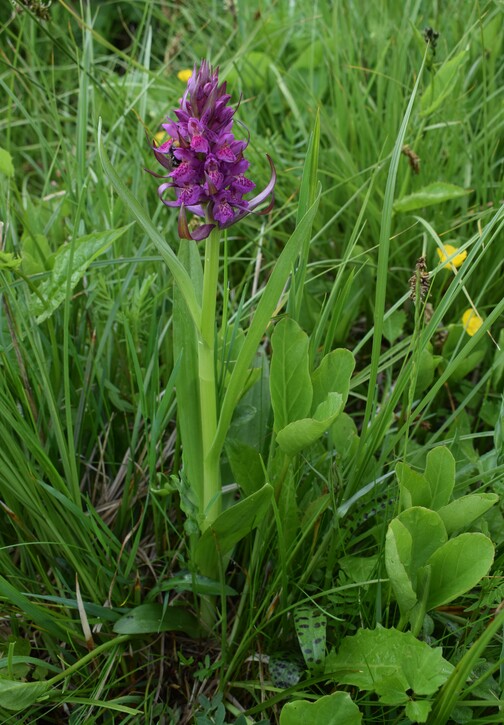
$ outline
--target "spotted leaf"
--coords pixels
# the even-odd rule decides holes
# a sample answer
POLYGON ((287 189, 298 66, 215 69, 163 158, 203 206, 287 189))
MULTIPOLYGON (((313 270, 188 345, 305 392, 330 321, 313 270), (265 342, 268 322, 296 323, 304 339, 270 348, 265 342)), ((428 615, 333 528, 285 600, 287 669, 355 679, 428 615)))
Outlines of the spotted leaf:
POLYGON ((298 683, 302 675, 302 668, 295 662, 270 657, 269 662, 269 670, 271 679, 274 686, 279 688, 286 689, 293 687, 298 683))
POLYGON ((325 615, 319 609, 307 607, 298 607, 294 613, 294 621, 296 632, 301 650, 307 667, 311 671, 315 671, 324 665, 326 649, 326 630, 327 620, 325 615))

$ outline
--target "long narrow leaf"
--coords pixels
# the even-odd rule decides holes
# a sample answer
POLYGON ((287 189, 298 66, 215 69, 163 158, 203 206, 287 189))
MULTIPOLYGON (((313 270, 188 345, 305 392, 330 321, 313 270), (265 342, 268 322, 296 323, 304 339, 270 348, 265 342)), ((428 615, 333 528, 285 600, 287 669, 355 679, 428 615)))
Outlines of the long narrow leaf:
POLYGON ((262 336, 270 321, 281 295, 292 268, 293 263, 307 237, 310 233, 313 221, 318 208, 320 193, 320 188, 317 197, 289 239, 278 259, 268 282, 265 288, 230 378, 222 405, 215 439, 211 452, 213 456, 218 456, 222 449, 235 407, 239 399, 248 368, 251 364, 262 336))

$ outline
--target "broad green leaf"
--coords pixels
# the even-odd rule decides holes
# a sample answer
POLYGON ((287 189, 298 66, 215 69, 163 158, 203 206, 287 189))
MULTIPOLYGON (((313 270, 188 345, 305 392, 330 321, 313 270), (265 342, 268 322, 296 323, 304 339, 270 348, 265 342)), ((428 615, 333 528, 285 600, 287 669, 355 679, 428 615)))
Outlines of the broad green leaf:
POLYGON ((393 520, 400 522, 408 531, 411 537, 411 544, 407 553, 409 560, 408 566, 411 579, 415 587, 416 573, 417 569, 424 566, 435 551, 447 541, 447 533, 441 518, 438 513, 424 507, 412 507, 401 513, 393 520))
POLYGON ((46 682, 41 681, 33 682, 24 682, 4 679, 0 677, 0 706, 8 710, 18 712, 28 707, 33 704, 43 696, 48 694, 51 686, 46 682))
POLYGON ((471 193, 471 189, 466 189, 447 182, 434 182, 413 193, 403 197, 395 201, 393 206, 394 211, 403 213, 417 210, 426 207, 442 203, 454 199, 459 198, 471 193))
POLYGON ((315 408, 321 403, 327 399, 329 393, 334 392, 340 393, 342 397, 342 405, 344 406, 348 397, 351 376, 355 367, 355 358, 349 350, 343 349, 337 349, 324 356, 319 366, 313 373, 311 377, 313 386, 313 400, 312 407, 315 408))
POLYGON ((200 631, 197 620, 185 606, 168 606, 164 608, 162 604, 152 603, 147 603, 135 607, 115 622, 113 631, 118 634, 136 635, 145 634, 154 634, 166 631, 177 631, 186 633, 191 637, 199 637, 200 631))
POLYGON ((409 632, 401 632, 394 629, 378 628, 374 630, 359 630, 356 635, 344 638, 337 654, 330 654, 326 659, 325 673, 338 684, 352 684, 363 690, 376 692, 380 697, 380 702, 391 705, 405 704, 413 697, 432 695, 447 679, 454 667, 442 657, 442 650, 438 647, 432 647, 418 640, 409 632))
POLYGON ((316 672, 323 665, 326 654, 326 635, 327 617, 320 609, 313 607, 297 607, 294 612, 294 621, 296 633, 302 654, 308 669, 316 672))
POLYGON ((26 231, 21 238, 21 245, 22 267, 24 274, 31 275, 43 272, 48 271, 54 266, 54 255, 49 245, 47 237, 42 234, 30 234, 26 231))
POLYGON ((425 723, 432 708, 432 702, 425 700, 412 700, 405 705, 405 713, 411 722, 416 723, 425 723))
POLYGON ((52 315, 55 311, 66 299, 67 289, 72 290, 82 278, 93 261, 107 250, 116 240, 120 238, 131 225, 128 225, 115 230, 102 232, 97 232, 75 240, 71 243, 66 244, 57 251, 55 255, 53 268, 48 278, 41 282, 38 288, 38 294, 32 293, 29 302, 29 310, 36 318, 38 325, 52 315))
POLYGON ((343 411, 336 419, 329 431, 331 446, 342 459, 347 459, 354 455, 358 447, 359 439, 357 429, 354 419, 343 411))
POLYGON ((410 571, 412 541, 410 533, 400 521, 393 519, 388 526, 385 545, 385 565, 401 614, 406 615, 411 611, 417 602, 417 596, 411 580, 410 571))
POLYGON ((458 74, 468 56, 468 51, 464 50, 443 64, 443 65, 436 73, 422 95, 420 105, 421 110, 420 115, 423 117, 430 115, 442 105, 454 88, 456 83, 458 74))
POLYGON ((0 174, 10 177, 14 175, 14 167, 11 154, 6 150, 0 147, 0 174))
POLYGON ((282 709, 280 716, 280 725, 360 725, 362 721, 362 715, 357 706, 352 700, 348 693, 339 691, 321 697, 313 702, 306 700, 296 700, 285 705, 282 709))
POLYGON ((491 508, 499 499, 498 495, 491 493, 483 493, 479 494, 470 494, 457 499, 438 509, 438 513, 442 519, 448 534, 465 528, 491 508))
POLYGON ((320 404, 316 410, 313 418, 306 418, 294 421, 278 432, 277 437, 277 442, 284 453, 289 456, 294 456, 303 449, 311 445, 319 439, 329 428, 340 413, 342 408, 342 401, 340 393, 329 393, 327 400, 320 404))
POLYGON ((429 507, 435 510, 447 504, 451 498, 455 482, 455 461, 449 449, 444 446, 439 446, 430 451, 427 455, 426 460, 425 477, 430 488, 431 496, 429 507))
POLYGON ((406 509, 412 506, 420 506, 429 507, 431 500, 431 494, 429 485, 425 477, 412 469, 406 464, 402 463, 398 463, 395 470, 399 485, 400 491, 400 495, 401 509, 406 509))
POLYGON ((448 541, 431 556, 428 562, 432 570, 429 596, 427 606, 429 610, 448 603, 473 588, 488 572, 492 564, 494 556, 494 547, 490 539, 481 533, 464 533, 448 541))
POLYGON ((217 518, 203 533, 195 548, 196 561, 205 561, 216 556, 222 556, 229 552, 235 544, 261 523, 271 504, 273 489, 270 484, 265 484, 262 488, 250 496, 232 506, 220 514, 217 518))
POLYGON ((234 477, 239 485, 247 496, 251 495, 261 488, 265 482, 265 472, 260 453, 254 448, 239 440, 230 440, 228 439, 226 443, 226 451, 229 463, 234 477))
POLYGON ((271 400, 274 413, 274 428, 277 432, 292 422, 305 418, 309 415, 312 403, 313 390, 309 372, 309 358, 308 354, 309 338, 294 320, 285 317, 276 326, 271 339, 272 351, 272 357, 270 371, 270 382, 271 400))

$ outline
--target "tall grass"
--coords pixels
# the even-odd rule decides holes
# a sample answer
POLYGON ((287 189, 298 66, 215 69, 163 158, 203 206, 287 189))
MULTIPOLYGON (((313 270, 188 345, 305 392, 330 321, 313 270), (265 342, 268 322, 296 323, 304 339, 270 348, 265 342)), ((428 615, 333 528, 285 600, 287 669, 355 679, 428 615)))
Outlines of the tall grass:
MULTIPOLYGON (((396 611, 381 561, 387 524, 396 511, 394 466, 402 460, 423 471, 427 452, 440 443, 449 446, 457 462, 456 491, 503 491, 502 312, 504 197, 503 13, 500 2, 359 2, 171 3, 163 1, 52 3, 46 20, 18 0, 0 8, 0 147, 12 156, 13 173, 0 155, 1 250, 14 257, 0 257, 0 602, 0 676, 38 681, 72 667, 64 684, 20 713, 2 710, 2 722, 190 722, 199 709, 201 722, 217 722, 217 690, 223 692, 229 723, 243 711, 277 722, 282 697, 266 670, 267 657, 299 661, 299 646, 292 623, 295 607, 313 603, 329 615, 328 642, 333 648, 360 626, 395 625, 396 611), (289 313, 310 337, 310 358, 314 366, 333 348, 352 350, 357 362, 340 432, 302 453, 286 473, 272 457, 268 382, 270 340, 260 346, 261 381, 236 411, 229 438, 257 444, 278 495, 271 513, 235 550, 221 578, 220 626, 203 642, 169 631, 122 639, 112 629, 123 611, 145 602, 196 604, 195 584, 171 588, 172 577, 189 568, 189 542, 181 500, 171 478, 182 465, 175 394, 179 359, 173 345, 172 317, 176 296, 162 244, 177 252, 176 216, 159 204, 154 180, 143 169, 156 166, 147 143, 185 90, 176 73, 205 57, 220 68, 250 136, 251 177, 263 187, 268 179, 266 152, 274 159, 278 174, 275 209, 265 218, 250 216, 228 232, 221 260, 221 327, 237 339, 249 327, 266 282, 319 178, 322 194, 309 245, 304 250, 277 318, 289 313), (107 157, 162 241, 156 248, 113 189, 98 156, 98 129, 100 118, 107 157), (393 203, 436 182, 458 185, 469 193, 406 213, 393 203), (441 66, 466 51, 441 104, 422 116, 422 98, 441 66), (377 556, 367 587, 359 586, 338 564, 344 555, 377 556), (354 528, 350 503, 372 499, 385 491, 387 503, 382 517, 354 528), (320 117, 320 151, 310 190, 299 185, 316 116, 320 117), (421 256, 425 257, 431 287, 426 300, 411 300, 410 281, 421 256), (457 273, 440 265, 436 250, 446 242, 469 252, 457 273), (461 329, 461 315, 473 303, 484 323, 473 338, 461 329), (434 55, 421 36, 426 25, 440 32, 434 55), (401 151, 405 143, 421 158, 417 175, 401 151), (261 420, 249 413, 260 402, 265 408, 261 420), (103 653, 86 659, 88 652, 106 643, 103 653)), ((472 707, 472 722, 497 722, 502 714, 502 632, 482 634, 502 596, 502 512, 497 506, 479 525, 497 545, 493 569, 483 588, 462 597, 459 609, 430 612, 433 629, 424 639, 444 646, 445 656, 476 682, 482 658, 491 673, 475 687, 460 675, 440 691, 434 713, 461 723, 455 708, 472 707)), ((400 711, 359 694, 364 722, 400 722, 400 711)), ((323 678, 305 678, 296 689, 311 699, 325 692, 323 678)), ((223 484, 230 499, 237 491, 235 471, 227 458, 222 465, 223 484)), ((220 341, 222 386, 232 370, 231 354, 220 341)))

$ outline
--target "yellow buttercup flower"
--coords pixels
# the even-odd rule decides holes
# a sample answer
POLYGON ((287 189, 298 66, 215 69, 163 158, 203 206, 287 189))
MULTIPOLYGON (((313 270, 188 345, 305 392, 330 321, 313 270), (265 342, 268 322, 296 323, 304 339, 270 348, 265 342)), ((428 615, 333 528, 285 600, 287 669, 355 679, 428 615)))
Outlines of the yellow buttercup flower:
POLYGON ((186 82, 191 78, 193 71, 189 69, 185 69, 180 71, 177 73, 177 78, 183 82, 186 82))
POLYGON ((465 332, 471 336, 475 335, 482 325, 483 321, 481 317, 471 308, 465 311, 462 316, 462 323, 463 323, 465 332))
POLYGON ((445 262, 444 267, 449 267, 453 265, 457 268, 461 266, 467 256, 467 251, 465 250, 461 252, 455 256, 448 262, 446 260, 458 251, 458 248, 453 246, 449 244, 445 244, 442 249, 437 248, 437 253, 442 263, 445 262))
POLYGON ((158 147, 160 145, 163 143, 167 136, 166 131, 162 130, 164 131, 160 131, 155 134, 154 138, 158 147))

